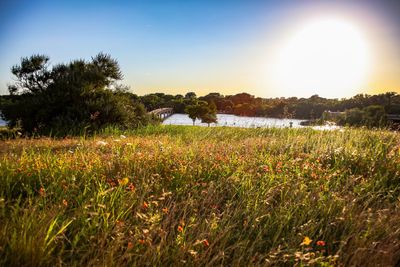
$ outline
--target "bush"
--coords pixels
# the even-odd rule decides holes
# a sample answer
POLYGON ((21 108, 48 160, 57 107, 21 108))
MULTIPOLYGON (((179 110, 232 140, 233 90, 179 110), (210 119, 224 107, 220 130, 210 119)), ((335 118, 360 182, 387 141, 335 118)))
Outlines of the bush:
POLYGON ((56 65, 50 71, 48 63, 50 58, 42 55, 35 55, 21 60, 21 64, 11 68, 18 81, 9 86, 10 97, 8 101, 2 105, 2 115, 11 127, 20 126, 24 133, 52 134, 61 135, 83 133, 88 133, 102 129, 110 125, 116 126, 124 129, 137 127, 149 123, 149 118, 142 104, 135 103, 123 92, 115 89, 117 81, 123 79, 118 63, 108 55, 100 53, 89 62, 82 60, 76 60, 69 63, 56 65))
POLYGON ((350 109, 345 111, 344 115, 340 116, 337 122, 342 125, 357 126, 366 126, 371 128, 374 127, 384 127, 388 125, 388 124, 384 107, 379 105, 372 105, 362 109, 356 108, 350 109))

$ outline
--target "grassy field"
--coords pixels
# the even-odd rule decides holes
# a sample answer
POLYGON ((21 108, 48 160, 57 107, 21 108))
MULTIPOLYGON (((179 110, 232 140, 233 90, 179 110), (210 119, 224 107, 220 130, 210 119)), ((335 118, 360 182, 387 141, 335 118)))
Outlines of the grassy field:
POLYGON ((400 264, 400 135, 394 132, 365 130, 319 131, 308 129, 245 129, 169 126, 157 126, 126 133, 126 137, 112 131, 95 137, 59 139, 19 139, 0 142, 0 266, 52 266, 59 265, 104 266, 147 265, 151 266, 234 265, 323 265, 393 266, 400 264))

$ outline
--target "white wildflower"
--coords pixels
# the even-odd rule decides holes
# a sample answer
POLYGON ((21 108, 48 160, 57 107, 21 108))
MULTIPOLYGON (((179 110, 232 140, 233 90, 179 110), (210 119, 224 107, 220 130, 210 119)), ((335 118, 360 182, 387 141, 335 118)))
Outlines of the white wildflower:
POLYGON ((100 146, 105 146, 109 143, 102 141, 97 141, 97 143, 96 144, 100 146))

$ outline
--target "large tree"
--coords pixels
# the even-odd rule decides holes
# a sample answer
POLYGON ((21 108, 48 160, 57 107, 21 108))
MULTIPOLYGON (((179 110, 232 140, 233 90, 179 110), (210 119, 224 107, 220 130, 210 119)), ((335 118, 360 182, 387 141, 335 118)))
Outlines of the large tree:
POLYGON ((131 101, 128 96, 119 90, 115 90, 117 81, 123 78, 117 61, 106 54, 100 53, 94 57, 88 62, 84 60, 74 60, 67 64, 58 64, 50 69, 48 56, 36 55, 21 59, 21 64, 13 66, 11 70, 17 80, 9 86, 9 92, 13 100, 2 108, 3 116, 8 122, 11 127, 19 125, 26 133, 36 132, 41 133, 74 133, 86 130, 97 130, 109 125, 114 125, 120 127, 133 127, 147 123, 147 117, 144 107, 131 101))
POLYGON ((185 111, 192 120, 193 121, 193 125, 195 125, 195 119, 199 119, 203 122, 208 124, 217 122, 216 113, 216 109, 215 104, 212 104, 210 106, 207 102, 203 101, 198 101, 196 104, 192 105, 188 105, 185 109, 185 111))

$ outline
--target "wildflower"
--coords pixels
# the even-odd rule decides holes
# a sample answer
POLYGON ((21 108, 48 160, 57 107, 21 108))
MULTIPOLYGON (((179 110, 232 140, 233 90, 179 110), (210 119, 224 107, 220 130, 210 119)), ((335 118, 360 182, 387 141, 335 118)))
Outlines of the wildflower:
POLYGON ((119 186, 120 185, 122 185, 123 186, 128 184, 129 180, 126 176, 125 178, 121 179, 118 179, 119 186))
POLYGON ((149 232, 149 230, 147 229, 143 229, 142 231, 144 235, 147 235, 149 232))
POLYGON ((209 247, 210 244, 209 243, 207 239, 204 239, 202 242, 205 247, 209 247))
POLYGON ((143 204, 143 208, 147 209, 149 205, 147 204, 149 203, 145 202, 143 204))
POLYGON ((188 250, 188 251, 191 255, 191 256, 195 257, 197 254, 198 253, 194 250, 188 250))
POLYGON ((95 143, 99 146, 105 146, 109 143, 103 141, 99 141, 95 143))
POLYGON ((319 246, 325 246, 326 245, 325 241, 320 240, 315 243, 319 246))
POLYGON ((145 244, 145 240, 144 239, 140 239, 137 241, 141 244, 145 244))
POLYGON ((179 225, 177 229, 179 233, 180 232, 184 232, 182 231, 184 230, 182 226, 179 225))
POLYGON ((119 226, 124 226, 124 222, 119 220, 116 220, 116 225, 119 226))
POLYGON ((133 183, 130 183, 128 186, 129 191, 133 191, 131 192, 135 191, 135 185, 134 187, 133 183))
POLYGON ((300 244, 302 245, 306 245, 306 246, 311 244, 312 240, 307 236, 305 236, 302 243, 300 244))
POLYGON ((262 168, 264 172, 268 172, 269 171, 269 167, 266 165, 262 167, 262 168))
POLYGON ((45 196, 45 189, 42 187, 40 187, 39 192, 40 196, 45 196))
POLYGON ((67 199, 66 201, 64 198, 62 202, 65 207, 69 206, 68 205, 67 199))
POLYGON ((127 247, 128 249, 132 249, 133 247, 133 243, 132 242, 128 242, 127 247))

